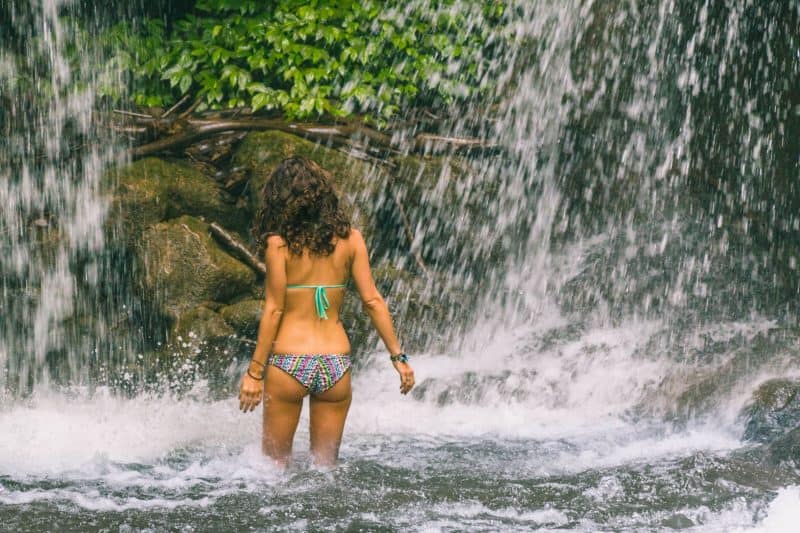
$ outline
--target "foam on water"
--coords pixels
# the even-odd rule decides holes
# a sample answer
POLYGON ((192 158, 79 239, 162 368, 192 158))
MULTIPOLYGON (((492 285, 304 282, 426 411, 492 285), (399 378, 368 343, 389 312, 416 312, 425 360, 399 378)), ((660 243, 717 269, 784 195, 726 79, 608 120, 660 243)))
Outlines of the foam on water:
POLYGON ((766 516, 763 520, 754 530, 760 533, 791 533, 796 532, 800 523, 800 486, 790 486, 779 490, 776 498, 772 501, 767 510, 766 516))
MULTIPOLYGON (((19 480, 51 476, 78 481, 101 481, 110 488, 136 488, 185 491, 212 478, 210 487, 219 495, 240 490, 242 483, 269 484, 278 479, 258 450, 261 422, 259 414, 242 415, 234 399, 214 402, 164 397, 121 399, 102 393, 89 398, 78 396, 39 395, 26 404, 13 404, 0 411, 0 472, 19 480)), ((441 405, 436 402, 403 397, 397 391, 396 377, 388 365, 376 366, 354 375, 354 402, 348 420, 342 455, 345 460, 365 459, 414 468, 422 466, 443 446, 467 447, 488 442, 500 448, 530 447, 531 453, 513 467, 532 476, 559 474, 640 462, 705 450, 725 451, 740 445, 730 428, 706 427, 674 432, 657 423, 625 421, 620 408, 580 413, 572 405, 552 411, 537 395, 520 402, 508 402, 500 398, 488 399, 486 405, 456 403, 441 405), (396 458, 385 453, 399 442, 408 444, 410 451, 396 458)), ((417 375, 439 380, 451 379, 453 364, 444 357, 418 357, 417 375)), ((86 507, 70 495, 36 490, 3 493, 2 502, 11 503, 29 498, 64 498, 86 507)), ((305 408, 296 440, 297 450, 306 450, 308 415, 305 408)), ((137 505, 135 499, 115 502, 117 506, 137 505)), ((107 496, 86 493, 83 497, 101 500, 107 496)), ((599 375, 598 384, 610 378, 599 375)))
POLYGON ((141 397, 132 399, 120 399, 105 395, 88 398, 69 398, 51 394, 41 395, 24 405, 15 404, 0 412, 0 426, 3 430, 0 440, 0 471, 16 475, 34 475, 84 471, 90 476, 96 465, 108 462, 151 462, 176 449, 201 441, 205 446, 229 447, 257 441, 257 428, 253 419, 237 416, 237 405, 232 401, 212 403, 141 397))

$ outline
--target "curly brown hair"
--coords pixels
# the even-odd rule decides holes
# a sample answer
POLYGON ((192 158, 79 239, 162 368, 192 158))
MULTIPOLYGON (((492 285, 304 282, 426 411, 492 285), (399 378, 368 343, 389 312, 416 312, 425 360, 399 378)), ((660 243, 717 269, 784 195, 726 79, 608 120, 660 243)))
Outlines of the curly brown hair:
POLYGON ((346 238, 350 235, 351 227, 350 219, 341 206, 333 186, 330 174, 313 161, 303 156, 293 156, 282 161, 274 171, 261 189, 261 206, 257 211, 252 232, 260 250, 264 250, 269 235, 279 235, 285 240, 291 253, 301 256, 306 249, 313 255, 330 255, 334 249, 334 237, 346 238))

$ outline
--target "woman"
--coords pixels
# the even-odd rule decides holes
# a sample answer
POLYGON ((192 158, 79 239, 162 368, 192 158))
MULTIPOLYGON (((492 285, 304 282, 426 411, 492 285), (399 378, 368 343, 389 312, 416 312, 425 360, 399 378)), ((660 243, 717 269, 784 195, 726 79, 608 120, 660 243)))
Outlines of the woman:
POLYGON ((351 278, 372 321, 390 354, 390 359, 400 376, 400 393, 407 394, 414 385, 414 375, 395 333, 387 305, 375 286, 370 270, 367 247, 360 232, 353 228, 340 206, 328 173, 308 158, 296 156, 285 160, 278 166, 262 189, 262 206, 257 215, 253 234, 260 246, 266 246, 266 297, 255 351, 241 382, 240 410, 251 411, 264 399, 262 450, 283 467, 288 463, 304 397, 310 393, 310 430, 311 452, 318 465, 335 465, 351 397, 349 341, 339 317, 347 279, 351 278))

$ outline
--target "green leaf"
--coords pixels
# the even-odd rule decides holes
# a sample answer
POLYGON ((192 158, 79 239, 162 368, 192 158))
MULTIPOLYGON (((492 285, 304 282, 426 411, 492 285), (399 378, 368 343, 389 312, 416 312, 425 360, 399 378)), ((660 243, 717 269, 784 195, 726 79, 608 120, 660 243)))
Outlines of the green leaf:
MULTIPOLYGON (((83 32, 104 53, 95 55, 108 58, 109 71, 124 73, 119 79, 132 79, 130 90, 114 86, 115 80, 98 80, 97 93, 112 98, 117 93, 139 105, 162 105, 176 101, 176 92, 198 91, 208 109, 249 105, 254 109, 279 108, 288 116, 330 115, 344 116, 359 109, 366 114, 364 119, 375 124, 415 105, 435 106, 492 94, 492 75, 502 66, 493 64, 485 47, 503 48, 514 35, 515 13, 496 3, 459 2, 465 9, 455 9, 455 0, 426 3, 426 10, 408 9, 404 0, 364 0, 360 2, 325 0, 278 0, 272 3, 252 0, 194 0, 194 11, 167 23, 159 18, 144 19, 137 26, 123 21, 97 34, 83 32), (459 59, 458 68, 451 68, 452 59, 459 59)), ((67 53, 78 55, 81 49, 68 44, 67 53)))
POLYGON ((273 91, 262 83, 258 82, 254 82, 247 85, 247 90, 251 93, 270 93, 273 91))
POLYGON ((187 93, 189 89, 192 84, 192 77, 188 73, 181 76, 180 81, 180 85, 179 87, 182 94, 187 93))
POLYGON ((255 94, 251 100, 251 107, 253 112, 268 105, 270 100, 268 95, 263 93, 255 94))
POLYGON ((314 97, 308 97, 303 99, 300 103, 299 108, 299 112, 304 115, 310 114, 310 113, 314 108, 316 103, 314 97))

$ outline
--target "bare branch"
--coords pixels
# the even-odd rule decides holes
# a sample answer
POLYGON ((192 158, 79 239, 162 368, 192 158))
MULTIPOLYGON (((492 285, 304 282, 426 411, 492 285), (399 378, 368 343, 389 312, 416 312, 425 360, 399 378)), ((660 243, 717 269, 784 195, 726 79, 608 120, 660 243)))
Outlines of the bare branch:
POLYGON ((235 256, 241 260, 262 276, 266 276, 266 265, 258 259, 258 257, 250 251, 248 247, 238 239, 215 222, 210 224, 210 232, 217 241, 224 246, 235 256))
POLYGON ((186 94, 181 99, 162 115, 161 114, 161 118, 165 118, 169 116, 172 112, 182 105, 188 99, 190 95, 186 94))
POLYGON ((130 111, 114 109, 113 112, 119 114, 135 117, 144 118, 152 120, 154 118, 150 115, 142 114, 143 113, 130 112, 130 111))

